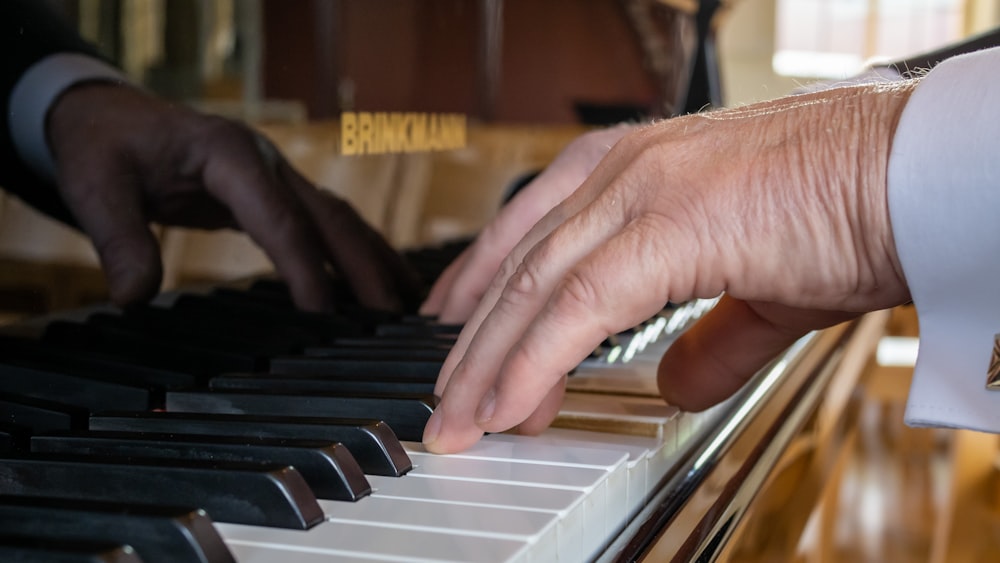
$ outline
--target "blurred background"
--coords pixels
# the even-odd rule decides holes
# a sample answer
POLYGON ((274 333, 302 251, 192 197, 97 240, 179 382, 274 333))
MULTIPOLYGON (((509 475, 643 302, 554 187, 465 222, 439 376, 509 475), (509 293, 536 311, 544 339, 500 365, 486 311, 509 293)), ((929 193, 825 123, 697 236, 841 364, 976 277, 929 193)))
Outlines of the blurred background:
MULTIPOLYGON (((996 26, 999 8, 996 0, 471 0, 44 0, 92 41, 136 83, 164 97, 251 123, 266 133, 311 180, 346 197, 400 249, 474 234, 493 214, 510 187, 551 160, 566 143, 588 127, 679 114, 716 106, 742 104, 779 96, 816 79, 835 80, 856 74, 873 61, 897 59, 937 47, 996 26), (437 153, 340 157, 337 118, 344 111, 459 112, 470 117, 467 148, 437 153)), ((269 261, 240 235, 169 230, 159 232, 164 246, 167 288, 192 280, 225 280, 269 269, 269 261)), ((80 268, 77 278, 100 280, 88 243, 72 232, 35 215, 7 197, 0 222, 0 258, 80 268)), ((79 298, 65 294, 51 305, 72 305, 79 298)), ((61 296, 60 281, 46 281, 61 296)))

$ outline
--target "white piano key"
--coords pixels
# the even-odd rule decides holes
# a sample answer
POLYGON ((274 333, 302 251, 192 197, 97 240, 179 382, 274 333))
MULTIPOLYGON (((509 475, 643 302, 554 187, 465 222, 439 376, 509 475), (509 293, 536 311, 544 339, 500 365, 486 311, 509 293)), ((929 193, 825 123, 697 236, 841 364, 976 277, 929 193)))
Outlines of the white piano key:
MULTIPOLYGON (((566 448, 580 448, 618 452, 626 456, 625 467, 626 471, 625 496, 626 516, 619 525, 623 525, 636 514, 645 502, 650 492, 648 477, 651 452, 661 449, 662 444, 656 439, 583 431, 553 428, 545 431, 541 435, 527 438, 548 449, 559 450, 566 448), (614 440, 623 439, 634 439, 633 443, 618 443, 614 440)), ((526 437, 507 434, 493 434, 489 438, 496 441, 522 440, 526 437)), ((618 526, 613 526, 609 529, 614 530, 618 526)))
MULTIPOLYGON (((585 553, 589 553, 601 547, 608 538, 606 531, 609 520, 614 521, 619 517, 618 511, 624 510, 624 504, 609 501, 608 478, 609 472, 601 468, 535 463, 488 458, 479 459, 470 457, 444 456, 413 451, 408 451, 415 467, 404 478, 456 479, 488 483, 505 483, 544 488, 553 488, 577 491, 583 494, 584 529, 599 529, 599 533, 586 535, 585 544, 574 546, 585 553)), ((406 448, 411 449, 415 445, 407 443, 406 448)), ((624 469, 623 458, 620 467, 624 469)))
POLYGON ((354 561, 439 562, 483 562, 526 563, 540 560, 531 558, 529 552, 531 547, 527 542, 507 539, 365 524, 327 521, 305 531, 216 523, 216 527, 239 563, 340 563, 354 561))
MULTIPOLYGON (((533 437, 510 435, 488 435, 467 450, 448 457, 510 461, 526 463, 539 463, 567 467, 587 467, 604 470, 607 474, 606 484, 602 485, 606 506, 596 506, 596 512, 603 523, 602 535, 606 537, 624 525, 628 512, 628 491, 627 452, 608 449, 584 448, 566 444, 555 449, 533 437)), ((413 460, 413 452, 424 452, 422 445, 408 443, 405 445, 413 460)))
POLYGON ((400 478, 368 475, 367 478, 373 489, 372 496, 420 499, 457 504, 466 504, 512 508, 520 508, 553 512, 561 512, 573 507, 583 499, 583 493, 577 490, 548 488, 518 484, 470 481, 455 479, 429 479, 404 477, 400 478))
POLYGON ((602 482, 606 475, 603 470, 585 467, 562 466, 467 458, 462 458, 429 454, 409 453, 416 467, 407 474, 407 477, 464 479, 473 481, 522 484, 553 488, 587 491, 602 482))
POLYGON ((612 447, 616 446, 634 448, 635 455, 641 451, 645 451, 645 480, 641 488, 647 495, 663 475, 664 468, 658 460, 666 456, 665 452, 671 447, 677 446, 675 442, 666 442, 659 438, 651 438, 643 436, 626 435, 607 432, 598 432, 568 428, 548 428, 541 437, 551 437, 555 439, 566 439, 578 441, 582 444, 589 444, 599 447, 612 447))
MULTIPOLYGON (((554 449, 547 447, 534 437, 509 434, 486 435, 478 442, 469 448, 456 454, 449 454, 449 458, 495 459, 507 461, 531 463, 542 463, 554 465, 602 468, 607 471, 613 471, 628 458, 626 453, 617 451, 592 448, 584 448, 568 446, 564 449, 554 449)), ((421 443, 405 442, 404 445, 408 453, 427 453, 421 443)))
POLYGON ((500 483, 487 483, 454 479, 399 478, 376 476, 368 476, 369 481, 373 488, 372 496, 384 498, 402 498, 450 504, 465 504, 497 508, 515 508, 553 513, 557 520, 557 542, 560 547, 559 553, 568 555, 575 554, 582 560, 586 537, 592 539, 594 534, 604 534, 603 521, 588 522, 583 493, 579 491, 500 483))
POLYGON ((555 513, 516 508, 435 502, 424 499, 373 496, 358 502, 320 501, 328 522, 340 521, 428 531, 442 531, 520 541, 534 542, 548 533, 556 518, 555 513))

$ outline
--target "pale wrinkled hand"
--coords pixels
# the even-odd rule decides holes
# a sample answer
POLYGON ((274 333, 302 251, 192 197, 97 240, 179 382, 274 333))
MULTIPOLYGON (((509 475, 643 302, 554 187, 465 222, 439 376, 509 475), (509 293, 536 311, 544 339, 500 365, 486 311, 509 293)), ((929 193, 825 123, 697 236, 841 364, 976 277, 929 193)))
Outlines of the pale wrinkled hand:
POLYGON ((730 395, 771 358, 809 330, 830 326, 864 312, 904 303, 909 296, 896 254, 886 203, 886 169, 892 135, 913 84, 855 87, 787 98, 763 104, 664 121, 631 133, 618 143, 580 188, 543 218, 512 250, 458 339, 441 372, 436 391, 443 398, 425 428, 424 441, 429 450, 444 453, 465 449, 486 433, 517 428, 528 434, 544 429, 559 410, 566 375, 607 336, 647 320, 667 303, 727 294, 720 304, 672 347, 661 362, 658 382, 665 399, 687 410, 700 410, 730 395))
POLYGON ((361 302, 375 308, 398 309, 403 300, 416 297, 414 278, 400 258, 376 231, 372 230, 347 203, 313 186, 288 164, 272 145, 240 124, 173 105, 129 87, 95 83, 78 86, 65 93, 49 113, 47 131, 57 163, 60 194, 86 234, 92 239, 107 277, 112 298, 119 305, 144 300, 157 293, 163 274, 159 248, 148 226, 150 222, 209 229, 236 228, 244 230, 270 256, 279 274, 288 281, 295 303, 308 310, 327 310, 333 305, 327 265, 331 266, 347 280, 361 302))
POLYGON ((459 324, 466 321, 481 299, 504 258, 538 220, 580 186, 597 164, 620 138, 637 127, 632 125, 620 125, 615 127, 589 132, 573 140, 542 173, 521 190, 478 235, 474 243, 449 265, 435 283, 421 309, 422 314, 438 316, 441 322, 459 324))

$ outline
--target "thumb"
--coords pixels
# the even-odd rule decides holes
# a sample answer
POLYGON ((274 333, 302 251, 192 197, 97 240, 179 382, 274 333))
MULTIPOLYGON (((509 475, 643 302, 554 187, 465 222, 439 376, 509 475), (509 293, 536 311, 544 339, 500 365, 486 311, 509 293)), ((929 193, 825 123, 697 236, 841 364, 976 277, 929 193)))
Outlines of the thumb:
POLYGON ((93 166, 87 174, 75 174, 73 178, 61 182, 63 197, 85 233, 91 238, 106 277, 112 301, 119 305, 149 300, 158 292, 162 277, 162 267, 158 243, 149 228, 139 189, 134 179, 126 173, 104 173, 95 170, 101 166, 93 166))
POLYGON ((776 356, 809 331, 834 325, 858 316, 852 312, 797 309, 772 303, 742 301, 726 295, 717 306, 668 348, 659 365, 658 372, 658 385, 662 396, 667 402, 687 411, 700 411, 722 401, 737 391, 757 372, 776 356))

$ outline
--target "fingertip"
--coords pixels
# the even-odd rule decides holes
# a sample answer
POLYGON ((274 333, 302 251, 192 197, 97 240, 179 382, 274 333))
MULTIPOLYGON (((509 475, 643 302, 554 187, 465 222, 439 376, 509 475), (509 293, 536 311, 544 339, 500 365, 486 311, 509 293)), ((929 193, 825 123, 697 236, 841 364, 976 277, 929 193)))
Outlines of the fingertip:
POLYGON ((296 306, 307 312, 330 313, 335 311, 335 300, 332 289, 324 278, 325 276, 318 271, 313 273, 287 277, 289 288, 296 306))
POLYGON ((421 315, 439 315, 447 302, 456 278, 463 267, 468 253, 468 249, 461 253, 458 257, 445 267, 445 268, 433 283, 424 302, 421 305, 419 310, 421 315))
POLYGON ((429 451, 433 451, 434 443, 436 442, 439 435, 442 423, 442 415, 440 410, 435 410, 429 418, 425 426, 422 438, 422 442, 429 451))
POLYGON ((444 417, 439 407, 432 415, 425 427, 423 438, 423 445, 430 453, 445 454, 457 453, 467 449, 475 444, 485 433, 473 424, 462 427, 454 427, 445 424, 444 417))
POLYGON ((463 324, 470 318, 478 302, 470 299, 465 299, 457 296, 449 300, 441 309, 438 314, 439 323, 447 324, 463 324))
POLYGON ((150 233, 145 236, 137 236, 124 239, 120 242, 107 244, 98 250, 112 302, 120 306, 149 301, 158 293, 162 279, 162 265, 157 244, 150 233))

